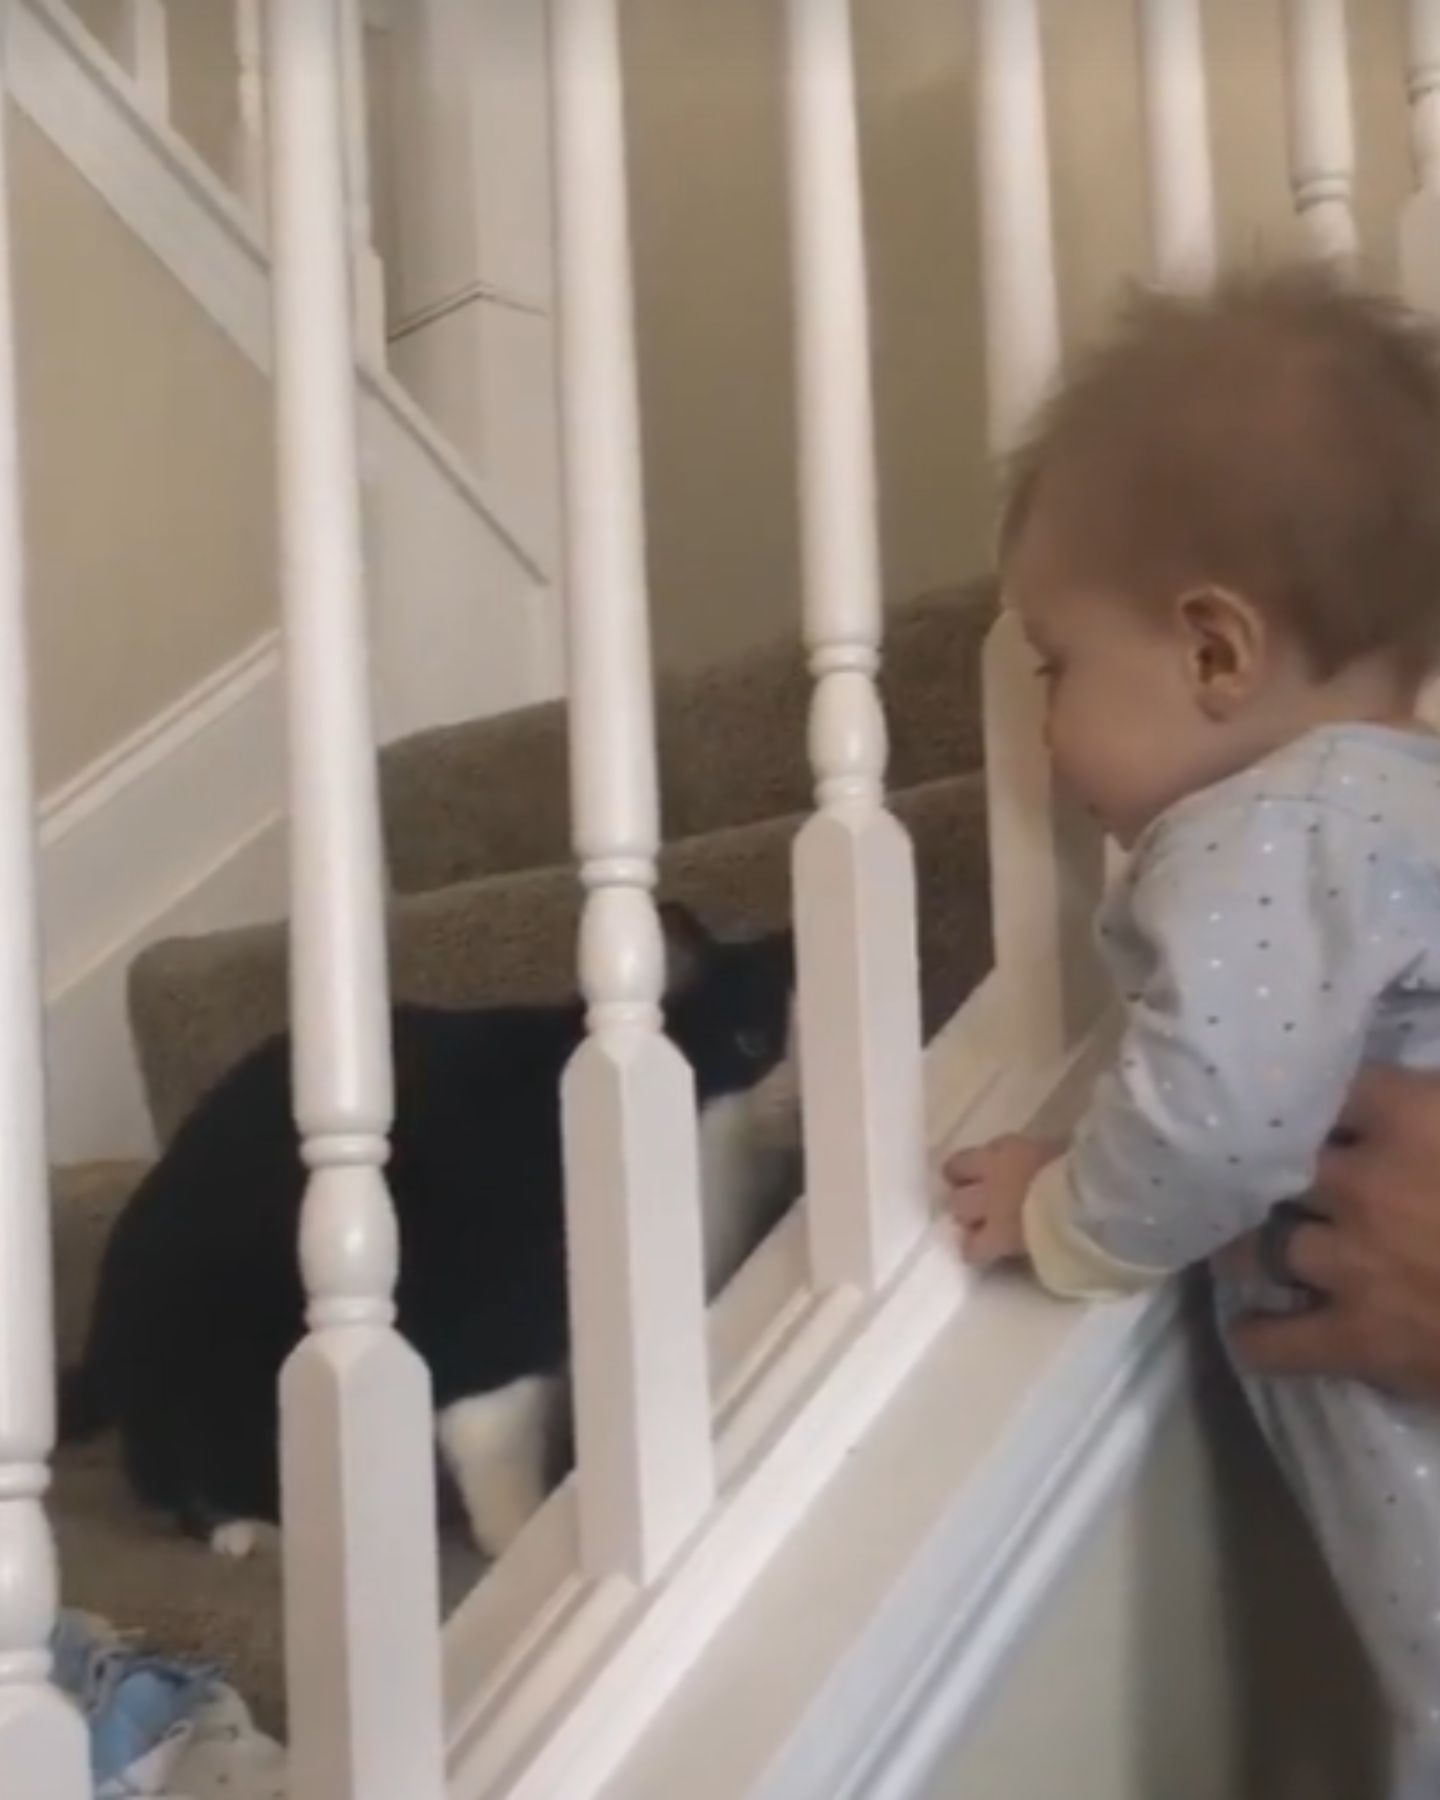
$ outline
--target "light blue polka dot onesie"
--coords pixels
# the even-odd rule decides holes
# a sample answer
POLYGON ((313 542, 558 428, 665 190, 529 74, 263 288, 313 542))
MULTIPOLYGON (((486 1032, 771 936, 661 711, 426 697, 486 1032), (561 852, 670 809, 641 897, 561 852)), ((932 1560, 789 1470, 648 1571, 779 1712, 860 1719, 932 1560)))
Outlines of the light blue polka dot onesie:
MULTIPOLYGON (((1245 772, 1172 807, 1144 836, 1101 916, 1101 943, 1125 1004, 1125 1030, 1116 1061, 1100 1082, 1066 1156, 1036 1182, 1025 1207, 1026 1236, 1042 1280, 1059 1292, 1090 1296, 1126 1291, 1209 1255, 1261 1222, 1274 1204, 1306 1194, 1321 1150, 1362 1062, 1383 1061, 1440 1069, 1440 739, 1398 729, 1350 724, 1318 730, 1245 772)), ((1347 1382, 1314 1379, 1269 1381, 1243 1378, 1253 1406, 1308 1514, 1373 1660, 1396 1721, 1395 1800, 1440 1800, 1440 1414, 1347 1382)), ((1221 1279, 1219 1307, 1293 1304, 1281 1294, 1240 1293, 1221 1279)))

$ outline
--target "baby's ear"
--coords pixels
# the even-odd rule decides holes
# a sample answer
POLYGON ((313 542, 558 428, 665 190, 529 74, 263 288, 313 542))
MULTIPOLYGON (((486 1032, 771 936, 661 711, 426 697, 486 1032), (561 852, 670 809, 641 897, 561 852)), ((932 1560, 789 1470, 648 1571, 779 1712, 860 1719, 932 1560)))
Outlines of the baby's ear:
POLYGON ((685 989, 699 978, 716 940, 700 920, 689 908, 678 902, 666 901, 659 905, 658 912, 666 950, 666 992, 672 994, 685 989))

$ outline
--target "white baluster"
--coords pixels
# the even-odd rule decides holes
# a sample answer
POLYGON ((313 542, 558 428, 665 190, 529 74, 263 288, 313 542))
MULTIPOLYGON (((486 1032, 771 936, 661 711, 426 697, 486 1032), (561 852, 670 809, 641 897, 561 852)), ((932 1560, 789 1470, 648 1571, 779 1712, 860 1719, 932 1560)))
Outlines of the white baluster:
POLYGON ((263 22, 264 0, 234 0, 233 24, 237 79, 235 136, 232 153, 233 178, 240 193, 263 228, 267 211, 266 172, 266 111, 263 22))
MULTIPOLYGON (((1103 989, 1091 945, 1091 916, 1102 878, 1100 847, 1056 798, 1043 742, 1044 705, 1033 656, 1008 613, 997 624, 986 647, 983 684, 992 904, 997 977, 1004 988, 1002 1052, 1015 1063, 1044 1063, 1061 1053, 1086 1022, 1103 989)), ((1009 452, 1058 371, 1060 347, 1043 56, 1037 0, 978 0, 978 156, 989 436, 997 456, 1009 452)))
MULTIPOLYGON (((1411 305, 1440 318, 1440 0, 1407 0, 1407 88, 1411 109, 1412 142, 1418 187, 1402 207, 1399 235, 1399 277, 1402 296, 1411 305)), ((1432 728, 1440 728, 1440 683, 1431 678, 1423 691, 1420 712, 1432 728)))
POLYGON ((888 735, 878 692, 882 607, 865 255, 850 0, 788 0, 790 155, 799 393, 799 457, 805 579, 805 635, 815 682, 809 733, 818 805, 797 838, 794 862, 808 1214, 813 1272, 819 1284, 875 1287, 888 1276, 927 1224, 913 855, 908 837, 883 804, 888 735))
POLYGON ((1216 215, 1210 145, 1205 57, 1199 0, 1139 0, 1152 264, 1157 282, 1170 289, 1209 288, 1217 269, 1216 215))
POLYGON ((271 0, 267 21, 271 107, 271 194, 276 418, 290 759, 291 981, 297 1122, 310 1175, 300 1236, 311 1331, 286 1364, 281 1387, 286 1632, 293 1792, 312 1800, 439 1800, 444 1795, 431 1397, 426 1368, 393 1327, 398 1232, 383 1173, 393 1106, 379 821, 366 650, 355 384, 344 187, 339 0, 271 0))
POLYGON ((646 596, 636 360, 616 0, 553 0, 553 117, 565 478, 567 608, 574 833, 585 899, 579 967, 591 1033, 565 1075, 564 1100, 572 1326, 582 1555, 588 1571, 651 1578, 691 1531, 711 1501, 714 1479, 704 1335, 697 1137, 691 1071, 659 1027, 665 961, 652 891, 658 842, 658 808, 646 596))
POLYGON ((375 368, 384 368, 387 360, 386 315, 384 268, 374 245, 368 124, 368 75, 365 52, 365 24, 361 0, 340 0, 341 77, 344 108, 346 199, 353 272, 353 299, 356 315, 356 334, 361 355, 375 368))
POLYGON ((43 1024, 34 868, 34 800, 30 755, 25 596, 7 171, 4 135, 0 133, 0 897, 0 1277, 0 1789, 8 1800, 84 1800, 91 1792, 88 1737, 79 1714, 50 1683, 49 1641, 58 1605, 57 1556, 43 1506, 55 1433, 51 1267, 43 1077, 43 1024))
POLYGON ((1400 274, 1402 291, 1409 303, 1440 316, 1440 0, 1407 0, 1408 44, 1407 67, 1417 188, 1402 210, 1400 228, 1400 274))
POLYGON ((133 76, 148 110, 157 121, 169 123, 171 96, 168 11, 167 0, 125 0, 119 21, 121 37, 117 49, 122 64, 133 76))
POLYGON ((1286 0, 1291 179, 1296 208, 1314 254, 1347 265, 1359 251, 1353 204, 1355 152, 1345 9, 1345 0, 1286 0))

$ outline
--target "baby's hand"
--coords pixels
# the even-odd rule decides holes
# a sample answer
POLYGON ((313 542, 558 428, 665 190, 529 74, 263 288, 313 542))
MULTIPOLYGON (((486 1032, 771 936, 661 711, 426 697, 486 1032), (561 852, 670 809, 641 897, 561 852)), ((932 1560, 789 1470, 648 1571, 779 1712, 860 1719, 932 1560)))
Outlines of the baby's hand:
POLYGON ((1064 1145, 1012 1135, 952 1155, 943 1166, 943 1176, 950 1185, 949 1207, 960 1230, 963 1255, 969 1263, 982 1267, 1025 1254, 1022 1215, 1025 1198, 1034 1180, 1045 1167, 1063 1153, 1064 1145))

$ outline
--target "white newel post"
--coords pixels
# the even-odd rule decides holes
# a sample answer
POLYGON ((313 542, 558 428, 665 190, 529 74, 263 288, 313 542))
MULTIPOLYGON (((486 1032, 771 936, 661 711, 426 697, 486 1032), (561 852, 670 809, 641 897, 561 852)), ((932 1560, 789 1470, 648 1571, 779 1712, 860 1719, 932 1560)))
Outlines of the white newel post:
POLYGON ((1355 150, 1345 0, 1285 0, 1289 102, 1291 183, 1296 209, 1314 255, 1347 266, 1353 262, 1359 247, 1353 205, 1355 150))
POLYGON ((581 1552, 587 1573, 652 1578, 696 1526, 714 1495, 714 1476, 706 1361, 696 1119, 691 1071, 661 1030, 664 948, 653 897, 659 824, 643 537, 643 505, 617 0, 552 0, 553 114, 574 840, 586 896, 580 936, 580 977, 589 1006, 589 1036, 566 1073, 563 1092, 581 1552))
POLYGON ((796 839, 794 866, 808 1217, 813 1275, 818 1284, 876 1287, 891 1273, 927 1225, 915 876, 910 839, 884 805, 887 733, 877 682, 883 626, 866 264, 850 0, 788 0, 789 154, 798 377, 799 463, 807 650, 815 682, 809 734, 818 805, 796 839))
POLYGON ((263 19, 265 0, 233 0, 233 24, 237 82, 235 137, 232 150, 232 175, 239 193, 263 228, 268 212, 266 146, 267 133, 263 19))
POLYGON ((1402 209, 1400 229, 1400 272, 1402 292, 1410 303, 1440 317, 1440 0, 1407 0, 1407 72, 1417 190, 1402 209))
POLYGON ((1210 145, 1206 73, 1200 0, 1139 0, 1151 250, 1154 277, 1163 288, 1204 290, 1213 283, 1217 266, 1216 214, 1210 145))
POLYGON ((91 1793, 88 1734, 78 1711, 49 1682, 49 1643, 57 1612, 59 1583, 55 1547, 43 1506, 56 1430, 50 1234, 44 1095, 44 1036, 34 864, 34 792, 31 772, 25 589, 5 134, 0 133, 0 897, 0 1237, 0 1790, 8 1800, 85 1800, 91 1793))
MULTIPOLYGON (((1063 1052, 1086 1023, 1104 990, 1092 948, 1092 913, 1103 875, 1099 840, 1056 797, 1043 744, 1044 704, 1035 661, 1011 616, 1001 617, 987 644, 984 671, 984 721, 996 976, 1004 994, 998 1024, 1007 1061, 1022 1066, 1044 1065, 1063 1052)), ((989 441, 997 458, 1009 453, 1058 371, 1060 344, 1043 53, 1037 0, 979 0, 977 124, 989 441)))
POLYGON ((338 0, 271 0, 267 21, 271 106, 274 371, 290 769, 291 982, 296 1117, 310 1174, 300 1241, 311 1331, 286 1364, 281 1386, 286 1638, 293 1791, 300 1800, 441 1800, 444 1792, 438 1590, 431 1395, 426 1368, 393 1327, 398 1232, 383 1173, 393 1106, 381 849, 365 632, 355 373, 348 273, 338 0))
POLYGON ((345 186, 357 340, 360 353, 374 368, 383 369, 387 361, 385 278, 383 265, 375 248, 368 127, 369 85, 365 46, 365 25, 362 0, 339 0, 340 56, 345 152, 345 186))
POLYGON ((170 87, 169 26, 166 0, 126 0, 121 16, 122 40, 118 47, 122 64, 130 71, 152 116, 161 123, 169 123, 171 98, 170 87))

